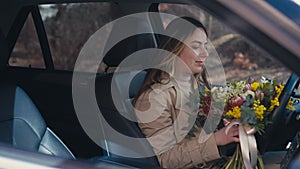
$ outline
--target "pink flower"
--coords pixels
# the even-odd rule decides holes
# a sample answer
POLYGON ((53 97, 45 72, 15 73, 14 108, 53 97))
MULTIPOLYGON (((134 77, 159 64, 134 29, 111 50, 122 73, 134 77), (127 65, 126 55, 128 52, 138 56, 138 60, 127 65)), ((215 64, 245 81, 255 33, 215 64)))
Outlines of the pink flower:
POLYGON ((202 106, 201 109, 202 107, 202 112, 207 116, 209 114, 211 103, 211 96, 205 96, 207 97, 203 97, 201 101, 202 102, 202 106))
POLYGON ((237 106, 240 107, 244 102, 243 98, 238 96, 234 96, 228 103, 228 110, 229 110, 237 106))
POLYGON ((246 92, 248 90, 251 90, 252 89, 250 85, 247 85, 245 88, 246 92))
POLYGON ((256 91, 255 94, 255 98, 260 100, 261 102, 264 98, 264 93, 260 91, 256 91))

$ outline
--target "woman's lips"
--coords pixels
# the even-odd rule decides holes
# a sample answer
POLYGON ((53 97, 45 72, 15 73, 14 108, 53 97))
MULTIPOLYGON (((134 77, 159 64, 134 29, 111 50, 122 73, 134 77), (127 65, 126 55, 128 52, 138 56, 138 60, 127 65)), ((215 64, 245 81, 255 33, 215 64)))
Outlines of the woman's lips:
POLYGON ((203 66, 204 64, 204 62, 202 61, 195 61, 196 65, 203 66))

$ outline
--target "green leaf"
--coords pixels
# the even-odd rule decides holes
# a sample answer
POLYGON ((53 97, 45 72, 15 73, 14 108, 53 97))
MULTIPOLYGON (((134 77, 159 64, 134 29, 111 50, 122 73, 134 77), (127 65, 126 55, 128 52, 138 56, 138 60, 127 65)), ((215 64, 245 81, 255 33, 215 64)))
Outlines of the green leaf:
POLYGON ((256 124, 257 122, 257 118, 256 118, 254 110, 253 110, 249 107, 245 106, 241 106, 241 111, 242 113, 241 118, 241 122, 244 124, 256 124))
POLYGON ((258 164, 260 169, 265 169, 265 167, 261 156, 259 154, 258 159, 258 164))
POLYGON ((248 95, 247 97, 246 95, 246 98, 243 104, 243 106, 250 107, 254 102, 254 97, 253 99, 252 95, 248 95))

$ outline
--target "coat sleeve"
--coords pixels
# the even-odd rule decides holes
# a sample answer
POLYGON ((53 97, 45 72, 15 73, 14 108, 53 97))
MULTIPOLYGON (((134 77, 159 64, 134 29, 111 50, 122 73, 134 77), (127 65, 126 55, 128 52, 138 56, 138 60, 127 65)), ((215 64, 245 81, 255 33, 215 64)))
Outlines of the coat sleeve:
POLYGON ((213 135, 210 136, 208 140, 203 143, 199 143, 197 137, 186 139, 186 138, 179 140, 175 135, 173 123, 174 119, 176 119, 176 115, 174 106, 172 103, 172 97, 176 97, 174 91, 171 89, 167 90, 156 92, 150 91, 146 92, 139 97, 136 102, 135 107, 142 114, 136 115, 139 117, 149 117, 149 113, 150 114, 154 114, 155 118, 150 116, 155 120, 150 120, 144 119, 138 123, 143 133, 148 140, 153 149, 156 154, 161 166, 164 168, 186 168, 195 167, 207 161, 216 159, 220 157, 216 143, 213 135))

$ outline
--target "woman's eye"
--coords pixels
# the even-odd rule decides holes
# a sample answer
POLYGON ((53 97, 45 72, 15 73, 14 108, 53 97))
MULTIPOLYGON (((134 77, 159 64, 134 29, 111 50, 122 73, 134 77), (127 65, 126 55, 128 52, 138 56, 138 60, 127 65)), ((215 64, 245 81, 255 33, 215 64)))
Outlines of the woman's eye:
POLYGON ((195 50, 199 48, 199 46, 191 46, 191 48, 195 50))

